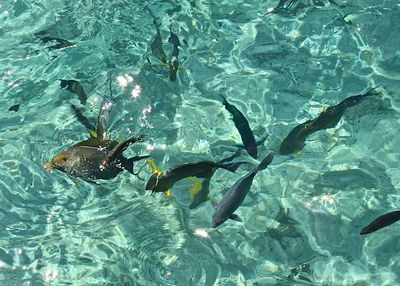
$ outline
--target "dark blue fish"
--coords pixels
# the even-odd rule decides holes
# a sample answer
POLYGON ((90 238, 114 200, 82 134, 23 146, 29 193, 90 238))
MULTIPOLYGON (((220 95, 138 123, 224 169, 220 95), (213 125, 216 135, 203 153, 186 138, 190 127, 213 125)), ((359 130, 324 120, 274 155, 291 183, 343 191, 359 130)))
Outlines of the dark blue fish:
POLYGON ((243 114, 233 105, 228 102, 225 97, 221 95, 223 101, 222 103, 230 114, 232 115, 232 119, 240 135, 245 149, 253 158, 257 158, 257 144, 255 138, 247 120, 243 114))
POLYGON ((376 231, 382 228, 390 225, 400 220, 400 211, 394 211, 385 214, 379 217, 374 220, 369 224, 363 228, 360 232, 361 235, 368 234, 376 231))
POLYGON ((212 227, 216 227, 224 222, 229 218, 237 220, 240 219, 234 213, 242 203, 250 189, 254 178, 258 171, 265 169, 271 163, 273 159, 273 155, 271 152, 260 164, 247 174, 236 182, 224 196, 218 205, 212 201, 213 206, 215 209, 212 219, 212 227))
POLYGON ((308 136, 313 133, 317 131, 331 128, 335 127, 340 120, 347 108, 357 105, 361 102, 366 98, 377 94, 378 93, 374 90, 378 87, 375 87, 364 94, 353 96, 348 97, 338 104, 333 106, 329 106, 326 110, 320 113, 318 117, 312 120, 309 120, 295 127, 288 135, 283 141, 280 147, 280 154, 287 155, 301 150, 305 145, 305 141, 308 136))

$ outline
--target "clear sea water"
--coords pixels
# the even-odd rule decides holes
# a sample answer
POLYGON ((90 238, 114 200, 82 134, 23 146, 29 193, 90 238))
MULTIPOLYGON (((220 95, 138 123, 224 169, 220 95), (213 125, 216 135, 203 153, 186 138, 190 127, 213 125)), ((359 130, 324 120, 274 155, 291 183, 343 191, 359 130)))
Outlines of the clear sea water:
MULTIPOLYGON (((1 0, 0 6, 0 285, 400 285, 400 224, 395 224, 366 236, 359 236, 359 230, 377 216, 400 207, 399 132, 400 110, 400 2, 396 0, 318 0, 256 1, 252 0, 210 1, 193 1, 1 0), (49 173, 41 166, 57 152, 89 136, 86 129, 76 118, 70 104, 78 106, 95 123, 101 98, 108 93, 109 74, 114 99, 110 128, 113 139, 145 134, 145 142, 130 146, 125 155, 150 154, 162 170, 183 163, 206 159, 219 160, 232 154, 241 139, 221 101, 220 93, 245 114, 257 138, 269 137, 259 148, 259 160, 271 150, 277 150, 281 141, 295 125, 317 116, 326 107, 381 84, 381 94, 347 110, 337 127, 312 134, 300 154, 293 156, 276 155, 271 165, 256 176, 251 191, 237 212, 244 222, 229 221, 215 229, 211 228, 212 206, 208 202, 193 210, 188 209, 190 180, 174 185, 172 198, 144 191, 145 182, 126 172, 114 179, 93 184, 73 179, 58 171, 49 173), (169 41, 170 29, 180 38, 179 67, 176 81, 170 81, 168 72, 150 48, 157 34, 157 25, 168 58, 174 47, 169 41), (80 82, 88 95, 87 103, 82 105, 77 96, 60 87, 60 79, 74 79, 80 82), (52 42, 41 42, 40 34, 65 39, 76 45, 60 49, 51 49, 52 42)), ((218 169, 211 182, 211 196, 219 200, 225 190, 248 171, 250 167, 242 167, 234 174, 218 169)), ((145 165, 140 173, 145 180, 152 174, 145 165)), ((241 159, 251 160, 243 151, 241 159)))

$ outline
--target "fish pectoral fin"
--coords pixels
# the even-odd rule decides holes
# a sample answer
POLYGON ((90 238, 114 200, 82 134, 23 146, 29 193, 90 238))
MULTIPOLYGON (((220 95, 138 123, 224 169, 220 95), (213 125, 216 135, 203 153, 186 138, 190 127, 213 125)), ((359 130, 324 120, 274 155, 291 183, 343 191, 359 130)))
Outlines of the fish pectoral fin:
POLYGON ((243 220, 236 214, 232 214, 229 218, 236 221, 241 222, 243 222, 243 220))
POLYGON ((164 192, 164 193, 167 198, 171 198, 172 196, 172 192, 170 189, 164 192))
POLYGON ((201 180, 195 178, 189 177, 187 178, 192 181, 193 185, 189 188, 189 193, 191 197, 191 201, 189 207, 191 209, 193 209, 197 207, 201 204, 209 200, 210 198, 209 194, 210 178, 208 178, 201 180))
POLYGON ((98 136, 96 130, 89 130, 88 128, 88 131, 90 135, 90 137, 95 138, 99 137, 98 136))
POLYGON ((298 157, 302 156, 302 155, 301 151, 296 151, 295 150, 294 155, 298 157))
POLYGON ((259 146, 263 144, 269 136, 267 133, 266 135, 263 135, 265 136, 261 138, 257 141, 256 142, 256 146, 259 146))
POLYGON ((192 186, 189 187, 188 191, 191 196, 192 197, 196 195, 197 193, 201 191, 201 187, 202 187, 200 178, 198 179, 191 177, 187 177, 187 178, 190 182, 191 180, 192 186))

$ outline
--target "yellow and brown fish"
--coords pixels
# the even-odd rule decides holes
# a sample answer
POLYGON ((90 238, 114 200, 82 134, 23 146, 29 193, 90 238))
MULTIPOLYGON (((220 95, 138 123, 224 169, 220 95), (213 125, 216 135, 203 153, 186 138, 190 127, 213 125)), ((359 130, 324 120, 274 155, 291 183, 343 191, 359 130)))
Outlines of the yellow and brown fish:
POLYGON ((368 97, 377 94, 376 87, 363 94, 348 97, 338 104, 336 105, 330 106, 325 110, 316 118, 312 120, 309 120, 295 127, 282 142, 280 148, 280 154, 287 155, 301 150, 305 145, 305 141, 308 136, 313 133, 320 130, 327 129, 335 127, 340 120, 347 108, 354 106, 358 104, 368 97))

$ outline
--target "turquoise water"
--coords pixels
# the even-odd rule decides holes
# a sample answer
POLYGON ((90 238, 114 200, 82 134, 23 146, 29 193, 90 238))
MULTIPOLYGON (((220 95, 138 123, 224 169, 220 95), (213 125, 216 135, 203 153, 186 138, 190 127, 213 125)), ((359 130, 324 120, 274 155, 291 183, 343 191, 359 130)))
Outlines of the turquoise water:
MULTIPOLYGON (((0 282, 5 285, 400 285, 399 225, 395 224, 367 236, 359 236, 359 230, 377 216, 400 207, 399 135, 400 103, 398 91, 400 87, 400 5, 398 1, 358 0, 286 1, 49 1, 0 1, 0 219, 0 282), (172 198, 144 191, 145 182, 125 172, 114 179, 94 185, 56 171, 49 173, 41 166, 59 151, 89 136, 86 129, 76 118, 70 104, 78 105, 94 123, 102 96, 108 94, 109 74, 115 103, 111 115, 111 135, 117 139, 145 133, 145 142, 130 146, 124 154, 151 154, 159 168, 166 169, 181 163, 206 159, 219 160, 231 155, 241 138, 221 102, 220 93, 245 114, 257 138, 269 137, 259 148, 259 159, 264 158, 269 150, 278 150, 280 142, 294 126, 316 116, 328 106, 381 84, 381 94, 349 109, 336 127, 310 135, 301 154, 294 156, 276 155, 271 165, 256 176, 251 191, 237 212, 245 222, 228 221, 216 229, 211 228, 212 206, 208 203, 189 211, 188 180, 174 185, 172 198), (174 50, 169 41, 170 29, 180 38, 179 67, 176 81, 170 80, 168 67, 152 52, 151 45, 157 34, 158 26, 167 58, 174 50), (60 87, 60 79, 74 79, 80 82, 89 97, 84 105, 77 96, 60 87), (75 45, 59 49, 50 48, 55 43, 39 40, 44 35, 67 40, 75 45)), ((218 169, 211 182, 211 196, 219 200, 225 190, 248 171, 249 167, 242 167, 234 174, 218 169)), ((139 174, 146 179, 151 175, 146 165, 139 174)), ((241 158, 251 160, 244 151, 241 158)))

